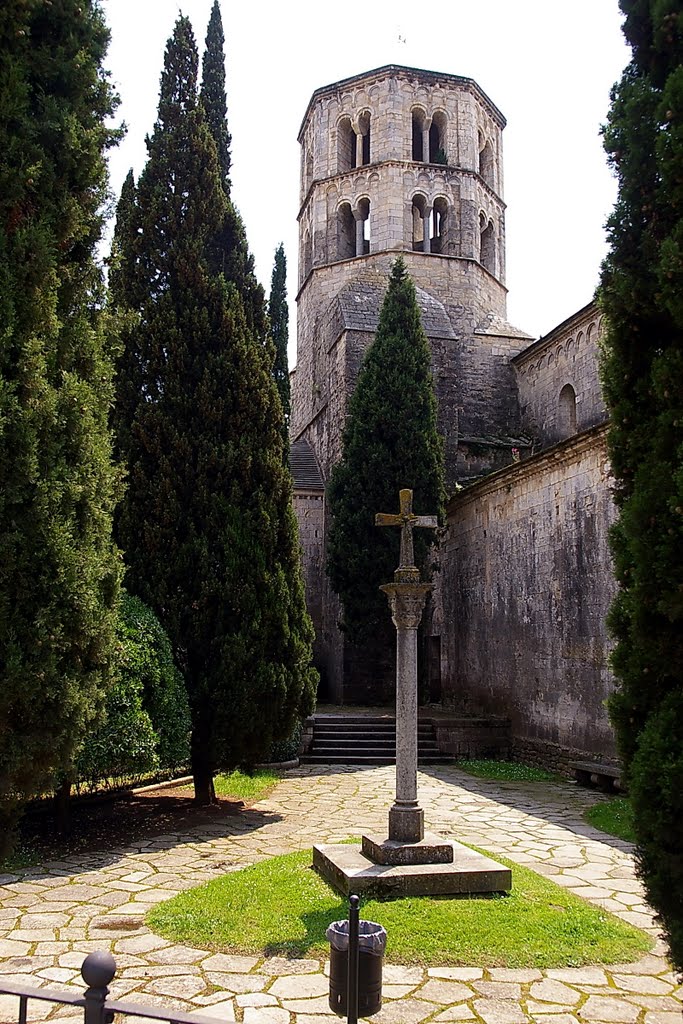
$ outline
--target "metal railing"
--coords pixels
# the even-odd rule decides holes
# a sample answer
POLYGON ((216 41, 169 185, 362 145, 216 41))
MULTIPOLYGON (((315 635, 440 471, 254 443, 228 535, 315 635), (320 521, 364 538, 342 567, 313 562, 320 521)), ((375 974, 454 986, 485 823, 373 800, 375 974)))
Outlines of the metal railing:
POLYGON ((216 1019, 169 1009, 122 1000, 108 1000, 109 986, 115 976, 117 966, 114 958, 109 952, 97 951, 87 955, 81 968, 81 974, 87 987, 83 995, 64 991, 5 982, 0 978, 0 994, 11 995, 19 998, 19 1013, 16 1024, 26 1024, 28 1000, 37 1000, 82 1007, 84 1012, 84 1024, 112 1024, 115 1014, 131 1015, 174 1024, 216 1024, 216 1019))

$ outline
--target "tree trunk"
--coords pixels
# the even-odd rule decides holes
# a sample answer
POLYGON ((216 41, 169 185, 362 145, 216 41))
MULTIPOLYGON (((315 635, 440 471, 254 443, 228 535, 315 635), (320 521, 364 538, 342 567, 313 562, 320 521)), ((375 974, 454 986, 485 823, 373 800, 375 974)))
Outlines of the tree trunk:
POLYGON ((214 772, 209 753, 208 730, 204 730, 201 723, 197 723, 193 728, 191 746, 191 763, 195 794, 195 803, 204 806, 216 803, 216 797, 213 780, 214 772))
POLYGON ((71 776, 66 776, 55 791, 54 800, 54 804, 56 828, 59 835, 67 835, 70 831, 71 826, 70 803, 70 796, 72 784, 72 780, 71 776))
POLYGON ((0 804, 0 862, 7 858, 13 851, 17 839, 16 828, 18 815, 15 807, 4 807, 0 804))

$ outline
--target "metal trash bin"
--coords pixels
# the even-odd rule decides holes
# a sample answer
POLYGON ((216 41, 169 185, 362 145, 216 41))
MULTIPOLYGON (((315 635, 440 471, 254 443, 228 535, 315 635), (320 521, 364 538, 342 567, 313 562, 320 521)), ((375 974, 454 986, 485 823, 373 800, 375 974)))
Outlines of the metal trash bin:
MULTIPOLYGON (((378 1013, 382 1005, 382 967, 387 938, 387 932, 381 925, 370 921, 360 920, 356 923, 358 927, 358 990, 357 1007, 351 1016, 365 1017, 378 1013)), ((350 920, 342 920, 331 923, 326 932, 330 948, 329 1005, 332 1011, 341 1017, 349 1014, 348 997, 348 976, 350 933, 350 920)))

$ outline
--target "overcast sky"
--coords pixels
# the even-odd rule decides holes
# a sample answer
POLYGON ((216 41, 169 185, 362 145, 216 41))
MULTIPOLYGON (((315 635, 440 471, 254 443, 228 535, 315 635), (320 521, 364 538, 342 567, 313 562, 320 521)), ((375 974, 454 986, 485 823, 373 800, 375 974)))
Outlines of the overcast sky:
MULTIPOLYGON (((609 106, 609 90, 630 58, 620 30, 621 19, 617 0, 469 0, 439 0, 414 5, 403 0, 368 0, 363 4, 328 4, 321 0, 256 0, 234 3, 221 0, 226 40, 229 127, 232 135, 233 198, 243 217, 260 281, 269 289, 275 247, 285 241, 290 299, 296 286, 299 161, 298 131, 310 95, 316 88, 391 62, 474 78, 508 119, 504 137, 504 197, 506 202, 508 319, 535 337, 544 334, 592 298, 605 248, 604 222, 615 200, 615 183, 607 167, 599 134, 609 106)), ((165 45, 179 11, 190 17, 201 51, 213 0, 107 0, 103 4, 112 35, 108 64, 122 101, 119 113, 129 128, 125 140, 111 158, 111 186, 116 195, 130 166, 138 176, 146 159, 144 138, 153 129, 165 45)), ((295 363, 294 324, 290 324, 290 366, 295 363)))

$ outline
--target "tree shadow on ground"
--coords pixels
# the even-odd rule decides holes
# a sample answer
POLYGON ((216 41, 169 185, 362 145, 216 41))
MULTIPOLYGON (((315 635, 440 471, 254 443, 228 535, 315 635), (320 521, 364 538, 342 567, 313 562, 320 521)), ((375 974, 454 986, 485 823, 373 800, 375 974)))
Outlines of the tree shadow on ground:
MULTIPOLYGON (((199 844, 223 838, 236 838, 283 819, 280 814, 246 806, 243 801, 220 798, 216 804, 204 807, 195 805, 191 789, 168 788, 145 792, 112 794, 111 798, 94 801, 74 800, 71 809, 69 834, 62 836, 57 833, 51 808, 47 803, 26 813, 20 825, 20 845, 29 850, 42 878, 46 869, 76 875, 100 869, 117 861, 125 854, 172 848, 186 843, 199 844)), ((17 871, 24 877, 32 873, 29 868, 17 871)))
POLYGON ((564 828, 575 834, 631 854, 634 848, 632 844, 602 831, 582 820, 582 813, 599 802, 610 798, 597 789, 583 788, 569 780, 527 782, 515 781, 489 780, 469 775, 454 764, 435 767, 419 766, 420 773, 447 784, 453 784, 466 791, 524 812, 549 824, 564 828))

